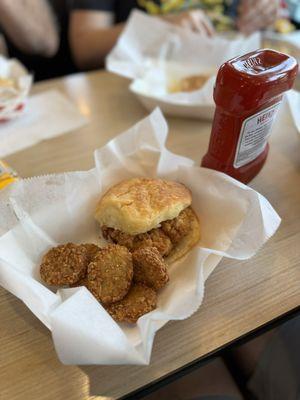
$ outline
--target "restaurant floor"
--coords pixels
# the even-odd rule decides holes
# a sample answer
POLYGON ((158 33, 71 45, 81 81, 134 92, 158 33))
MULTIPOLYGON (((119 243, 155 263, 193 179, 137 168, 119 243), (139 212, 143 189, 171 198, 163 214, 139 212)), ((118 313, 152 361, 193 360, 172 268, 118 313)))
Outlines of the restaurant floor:
POLYGON ((298 339, 300 335, 300 316, 298 315, 289 321, 246 342, 223 352, 222 356, 214 358, 197 369, 148 395, 142 399, 149 400, 239 400, 298 400, 300 391, 300 351, 298 339))

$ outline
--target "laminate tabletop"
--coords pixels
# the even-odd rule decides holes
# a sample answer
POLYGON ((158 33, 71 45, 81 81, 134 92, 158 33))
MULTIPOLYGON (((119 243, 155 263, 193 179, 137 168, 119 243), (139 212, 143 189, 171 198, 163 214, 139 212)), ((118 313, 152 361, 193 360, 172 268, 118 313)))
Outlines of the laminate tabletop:
MULTIPOLYGON (((205 297, 202 306, 193 316, 185 320, 170 322, 159 331, 155 338, 150 366, 67 366, 60 363, 54 349, 51 334, 21 301, 3 289, 0 290, 0 399, 56 400, 117 399, 171 374, 179 369, 211 353, 246 334, 296 308, 300 302, 300 142, 296 135, 292 136, 283 131, 271 137, 271 150, 265 166, 260 174, 251 182, 251 186, 267 197, 283 220, 277 233, 252 259, 245 261, 222 260, 206 283, 205 297)), ((87 125, 75 131, 43 142, 7 157, 6 161, 24 177, 75 170, 86 170, 93 167, 93 151, 118 134, 130 127, 148 114, 135 97, 128 90, 129 81, 103 71, 79 74, 35 84, 33 88, 33 94, 49 89, 57 89, 66 95, 90 121, 87 125)), ((178 118, 168 118, 170 130, 166 146, 172 151, 191 158, 199 163, 207 148, 211 126, 208 122, 178 118)))

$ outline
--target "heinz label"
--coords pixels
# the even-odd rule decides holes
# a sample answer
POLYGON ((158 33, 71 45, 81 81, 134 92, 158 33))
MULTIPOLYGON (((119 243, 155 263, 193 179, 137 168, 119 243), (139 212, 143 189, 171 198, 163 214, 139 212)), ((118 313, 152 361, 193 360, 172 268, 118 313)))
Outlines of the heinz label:
POLYGON ((281 103, 280 102, 270 107, 265 109, 254 115, 247 118, 243 123, 236 151, 234 163, 234 168, 239 168, 247 164, 257 158, 264 150, 271 132, 271 129, 281 103))

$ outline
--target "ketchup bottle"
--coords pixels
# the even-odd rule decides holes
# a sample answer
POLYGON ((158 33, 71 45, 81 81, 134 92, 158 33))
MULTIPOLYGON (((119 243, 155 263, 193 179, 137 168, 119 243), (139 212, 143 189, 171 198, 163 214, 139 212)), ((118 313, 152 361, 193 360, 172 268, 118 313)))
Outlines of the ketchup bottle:
POLYGON ((247 183, 256 176, 261 169, 267 157, 269 149, 268 139, 274 119, 280 106, 284 92, 292 88, 298 69, 297 61, 292 57, 269 49, 264 49, 249 53, 243 56, 232 59, 221 66, 218 73, 214 90, 214 98, 216 106, 208 152, 202 159, 202 166, 223 172, 242 182, 247 183))

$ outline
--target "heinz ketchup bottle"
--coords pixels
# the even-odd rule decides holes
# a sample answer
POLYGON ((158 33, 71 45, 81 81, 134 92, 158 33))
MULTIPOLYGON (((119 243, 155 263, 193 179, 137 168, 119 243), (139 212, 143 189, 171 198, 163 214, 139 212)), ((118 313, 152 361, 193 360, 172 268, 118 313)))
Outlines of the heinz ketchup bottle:
POLYGON ((245 183, 255 177, 262 167, 268 155, 269 147, 267 142, 273 122, 279 108, 284 92, 292 88, 298 69, 297 61, 292 57, 269 49, 260 50, 232 59, 221 66, 218 73, 214 90, 214 98, 216 106, 208 152, 202 159, 202 166, 223 172, 245 183))

